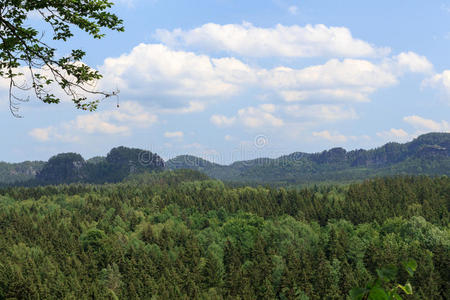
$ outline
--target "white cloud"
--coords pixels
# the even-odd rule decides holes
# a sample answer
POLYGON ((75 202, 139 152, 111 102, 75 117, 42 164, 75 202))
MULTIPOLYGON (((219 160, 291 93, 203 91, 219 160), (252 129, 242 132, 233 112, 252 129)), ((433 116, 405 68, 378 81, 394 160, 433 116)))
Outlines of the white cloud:
POLYGON ((141 99, 163 106, 167 103, 172 104, 166 99, 181 101, 178 106, 192 103, 193 99, 209 97, 223 97, 234 95, 240 89, 236 83, 247 73, 248 67, 234 58, 213 59, 204 55, 197 55, 191 52, 175 51, 163 45, 157 44, 139 44, 129 54, 125 54, 117 58, 108 58, 100 68, 104 76, 103 85, 117 86, 123 92, 129 96, 141 99))
POLYGON ((205 55, 198 55, 192 52, 176 51, 159 44, 140 44, 129 53, 116 58, 107 58, 99 69, 104 76, 101 85, 101 89, 113 89, 117 87, 121 92, 120 96, 124 95, 128 98, 154 106, 157 111, 163 113, 183 114, 203 111, 208 103, 230 98, 251 84, 256 84, 258 78, 255 70, 239 60, 234 58, 211 58, 205 55))
POLYGON ((241 55, 252 57, 278 56, 283 57, 318 57, 322 56, 345 57, 371 57, 388 54, 389 50, 384 48, 376 48, 364 41, 354 38, 348 28, 342 27, 328 27, 322 24, 316 25, 307 25, 303 27, 295 25, 289 26, 277 25, 273 28, 263 28, 254 26, 249 23, 224 25, 209 23, 197 28, 186 31, 179 29, 171 31, 161 29, 156 31, 155 37, 167 45, 174 46, 193 47, 203 49, 231 52, 241 55))
POLYGON ((174 132, 165 132, 164 135, 166 138, 176 138, 178 139, 183 138, 184 134, 182 131, 176 131, 174 132))
POLYGON ((75 128, 81 131, 91 134, 95 133, 108 134, 126 134, 130 132, 130 127, 148 127, 157 121, 157 117, 155 115, 145 112, 145 109, 139 104, 132 102, 124 102, 119 109, 103 112, 97 112, 79 116, 73 121, 66 125, 68 127, 75 128))
POLYGON ((404 130, 403 129, 399 129, 391 128, 390 130, 386 131, 378 132, 377 135, 387 141, 392 142, 405 142, 413 138, 413 136, 409 134, 404 130))
POLYGON ((431 68, 426 59, 411 52, 401 54, 380 64, 360 59, 330 59, 325 64, 298 69, 283 66, 267 69, 251 66, 235 58, 228 57, 217 59, 191 52, 173 50, 164 45, 154 44, 140 44, 129 53, 116 58, 107 58, 100 70, 105 76, 102 83, 104 89, 119 88, 128 98, 149 103, 162 113, 189 113, 203 111, 210 102, 222 101, 243 92, 256 88, 266 95, 277 95, 288 102, 311 100, 319 101, 326 100, 368 102, 370 95, 379 89, 397 84, 400 73, 426 71, 431 68))
POLYGON ((276 106, 273 104, 267 103, 269 104, 263 104, 259 106, 262 110, 267 112, 272 113, 276 111, 276 106))
POLYGON ((116 125, 106 120, 105 115, 97 114, 78 116, 74 122, 69 126, 90 134, 96 133, 109 134, 121 134, 129 132, 129 127, 125 126, 116 125))
POLYGON ((406 52, 401 53, 395 57, 395 59, 400 67, 410 72, 417 73, 429 73, 433 71, 433 66, 431 62, 424 56, 421 56, 415 53, 410 51, 405 53, 406 52))
POLYGON ((443 120, 440 122, 435 121, 430 119, 426 119, 416 115, 412 115, 414 116, 408 116, 403 118, 403 120, 417 129, 423 131, 447 132, 450 132, 450 125, 447 121, 443 120))
POLYGON ((337 142, 341 143, 342 142, 346 142, 349 138, 341 134, 337 133, 330 133, 329 131, 325 130, 323 131, 317 132, 313 132, 312 134, 313 136, 333 142, 337 142))
POLYGON ((387 141, 403 142, 407 142, 420 135, 431 131, 436 132, 450 132, 450 124, 446 121, 438 122, 430 119, 426 119, 416 115, 408 116, 403 118, 403 121, 414 127, 417 130, 413 133, 409 133, 402 129, 398 129, 392 128, 386 131, 378 132, 377 136, 387 141))
POLYGON ((28 133, 38 141, 47 142, 53 140, 58 140, 68 142, 74 142, 80 140, 80 136, 85 134, 120 135, 131 133, 132 128, 146 128, 157 122, 157 116, 149 113, 139 104, 134 102, 125 102, 121 104, 120 109, 100 112, 89 113, 77 116, 74 120, 62 123, 58 126, 54 126, 46 128, 35 128, 28 133))
POLYGON ((234 117, 228 117, 221 115, 213 115, 212 117, 211 115, 210 121, 217 126, 221 127, 224 126, 230 126, 234 124, 236 120, 236 118, 234 117))
POLYGON ((450 70, 446 70, 441 73, 435 75, 430 78, 425 79, 422 83, 422 86, 426 87, 426 86, 438 89, 442 91, 449 97, 450 97, 450 70))
POLYGON ((391 85, 396 83, 396 79, 391 73, 387 72, 380 67, 370 62, 365 60, 345 59, 345 60, 332 59, 322 65, 317 65, 298 70, 286 67, 280 67, 267 71, 263 71, 262 77, 265 79, 265 84, 276 87, 291 88, 295 88, 302 85, 306 88, 320 88, 327 87, 331 88, 354 87, 382 87, 391 85))
POLYGON ((414 52, 408 51, 410 52, 403 52, 391 58, 386 58, 382 66, 388 71, 400 76, 407 72, 429 74, 433 72, 433 64, 424 56, 422 56, 414 52))
MULTIPOLYGON (((211 117, 211 122, 220 127, 224 127, 239 124, 250 129, 262 129, 267 130, 275 128, 283 128, 282 131, 289 135, 294 132, 303 131, 307 128, 313 128, 326 122, 330 123, 344 120, 357 119, 358 115, 354 109, 350 107, 345 107, 338 105, 313 104, 305 105, 278 105, 267 103, 257 106, 253 106, 239 109, 236 116, 228 117, 221 115, 215 115, 211 117)), ((322 136, 322 138, 328 137, 329 140, 338 141, 343 139, 341 135, 333 135, 328 132, 329 136, 326 136, 327 132, 319 132, 314 136, 322 136)), ((347 137, 346 138, 352 139, 355 137, 347 137)))
POLYGON ((73 135, 73 133, 63 132, 59 132, 57 128, 50 126, 51 127, 43 128, 38 128, 32 129, 29 133, 29 135, 35 139, 40 142, 47 142, 55 140, 55 141, 75 143, 80 141, 80 137, 76 135, 73 135))
POLYGON ((280 67, 270 70, 266 70, 260 71, 260 75, 265 86, 267 86, 279 91, 280 95, 288 102, 301 101, 311 98, 330 98, 357 101, 362 102, 369 101, 368 95, 377 89, 390 86, 397 83, 397 79, 393 74, 374 64, 365 60, 346 59, 342 61, 333 58, 323 65, 312 66, 300 70, 284 67, 280 67))
POLYGON ((296 102, 305 101, 310 99, 319 100, 336 100, 340 101, 363 102, 370 102, 369 94, 375 92, 376 88, 365 87, 367 88, 356 89, 353 91, 349 89, 327 89, 305 90, 282 90, 279 92, 282 98, 287 102, 296 102))
POLYGON ((37 140, 41 142, 45 142, 49 140, 51 132, 53 129, 52 127, 49 127, 45 128, 36 128, 30 131, 29 134, 31 136, 37 140))
POLYGON ((275 117, 272 113, 265 110, 261 107, 249 107, 238 110, 238 117, 244 126, 251 128, 272 127, 280 127, 284 125, 284 121, 282 119, 275 117))

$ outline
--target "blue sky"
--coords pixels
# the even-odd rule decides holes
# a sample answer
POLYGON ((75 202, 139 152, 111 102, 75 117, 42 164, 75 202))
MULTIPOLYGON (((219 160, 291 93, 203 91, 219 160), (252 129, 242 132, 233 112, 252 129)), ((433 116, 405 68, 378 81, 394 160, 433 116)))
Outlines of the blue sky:
MULTIPOLYGON (((49 106, 33 100, 20 106, 21 119, 14 119, 9 112, 5 87, 0 83, 0 124, 4 127, 0 161, 45 160, 59 152, 79 152, 86 158, 105 154, 113 147, 121 145, 150 149, 166 159, 181 154, 193 154, 221 163, 264 156, 275 157, 297 151, 314 152, 338 146, 349 149, 376 147, 389 141, 406 142, 423 133, 434 131, 450 131, 450 1, 293 1, 283 0, 249 1, 220 0, 198 1, 118 0, 113 10, 125 21, 126 33, 107 32, 106 39, 94 41, 84 34, 79 34, 68 43, 57 45, 61 54, 72 48, 81 48, 88 53, 85 63, 100 70, 105 77, 97 86, 104 90, 120 89, 120 109, 116 108, 115 100, 103 101, 96 113, 79 112, 68 102, 49 106)), ((39 20, 31 17, 30 24, 38 24, 39 20)))

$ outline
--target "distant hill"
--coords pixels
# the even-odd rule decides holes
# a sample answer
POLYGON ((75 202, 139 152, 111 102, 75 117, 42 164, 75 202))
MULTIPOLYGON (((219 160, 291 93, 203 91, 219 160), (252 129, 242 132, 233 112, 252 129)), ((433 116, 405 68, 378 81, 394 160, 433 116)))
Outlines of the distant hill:
POLYGON ((20 163, 12 163, 0 162, 0 183, 4 183, 23 182, 34 178, 39 171, 44 167, 45 163, 44 161, 27 161, 20 163))
POLYGON ((301 152, 294 153, 274 159, 266 158, 236 162, 227 166, 216 164, 194 156, 179 156, 166 162, 166 169, 190 169, 203 172, 211 177, 232 182, 255 183, 300 184, 329 181, 334 182, 346 182, 378 176, 386 176, 403 174, 450 175, 450 133, 430 133, 422 135, 410 142, 402 144, 398 143, 388 143, 381 147, 370 150, 359 150, 347 151, 342 148, 334 148, 323 152, 310 154, 301 152))
POLYGON ((145 150, 125 147, 118 147, 113 149, 104 157, 96 157, 86 160, 79 154, 75 153, 64 153, 58 154, 52 157, 46 162, 26 162, 19 164, 0 163, 0 185, 23 185, 28 186, 66 184, 75 183, 94 183, 98 184, 119 182, 131 175, 147 172, 160 171, 164 171, 164 162, 162 158, 155 154, 145 150))
POLYGON ((0 185, 10 184, 23 185, 43 185, 79 182, 94 183, 119 182, 131 175, 154 171, 186 169, 201 172, 210 177, 233 183, 246 184, 300 185, 313 183, 326 182, 344 183, 378 176, 409 175, 450 175, 450 133, 430 133, 420 136, 409 143, 388 143, 376 149, 347 151, 342 148, 335 148, 318 153, 297 152, 274 159, 266 158, 235 162, 230 165, 220 165, 195 156, 185 155, 179 156, 166 162, 156 154, 140 149, 118 147, 111 150, 106 157, 100 156, 85 160, 81 155, 74 153, 65 153, 56 155, 47 162, 27 162, 15 164, 0 163, 0 185))

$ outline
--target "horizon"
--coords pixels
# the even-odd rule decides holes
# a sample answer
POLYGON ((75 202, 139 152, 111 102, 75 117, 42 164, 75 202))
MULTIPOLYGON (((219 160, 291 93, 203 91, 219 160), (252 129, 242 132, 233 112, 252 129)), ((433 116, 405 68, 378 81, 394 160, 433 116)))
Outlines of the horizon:
MULTIPOLYGON (((230 154, 228 157, 234 157, 233 153, 239 153, 243 157, 231 161, 220 159, 228 156, 227 155, 221 154, 216 154, 213 156, 199 156, 188 154, 181 154, 170 157, 164 157, 163 154, 146 149, 136 148, 144 153, 150 152, 157 155, 163 159, 164 163, 182 156, 190 156, 196 159, 208 161, 207 162, 221 166, 229 166, 236 163, 242 162, 264 160, 266 159, 275 160, 281 159, 297 153, 308 154, 318 154, 338 148, 345 149, 346 153, 361 150, 368 151, 377 149, 391 143, 405 144, 409 143, 422 136, 432 134, 450 134, 447 132, 429 132, 415 137, 408 141, 400 142, 391 141, 371 148, 356 148, 350 149, 342 147, 334 147, 325 149, 315 152, 306 152, 300 150, 288 153, 278 153, 273 156, 258 156, 247 159, 245 159, 245 148, 238 149, 230 154)), ((28 160, 13 162, 5 161, 0 159, 0 163, 14 164, 18 164, 26 162, 46 162, 51 158, 59 154, 70 153, 76 153, 81 155, 85 161, 98 157, 106 157, 110 150, 120 147, 131 148, 135 148, 123 145, 119 145, 110 149, 105 153, 92 156, 86 158, 83 154, 71 151, 52 154, 47 160, 28 160)), ((257 142, 255 139, 255 145, 257 142)), ((254 146, 258 148, 259 146, 254 146)))

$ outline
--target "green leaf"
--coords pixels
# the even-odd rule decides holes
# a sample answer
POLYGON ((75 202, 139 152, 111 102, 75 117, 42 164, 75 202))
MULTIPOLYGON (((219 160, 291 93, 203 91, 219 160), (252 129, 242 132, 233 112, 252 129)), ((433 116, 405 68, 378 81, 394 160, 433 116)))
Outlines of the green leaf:
POLYGON ((406 294, 410 295, 414 292, 412 292, 412 287, 410 283, 406 283, 408 284, 405 284, 405 286, 399 284, 398 287, 402 289, 406 294))
POLYGON ((376 287, 372 289, 369 294, 369 299, 376 300, 389 300, 389 298, 387 294, 384 289, 376 287))

